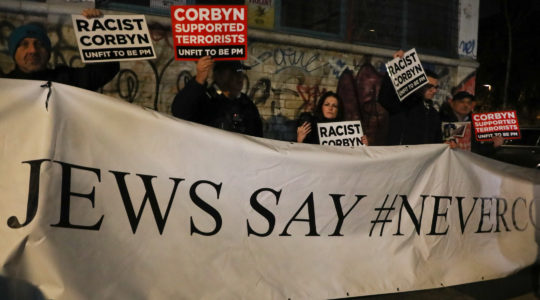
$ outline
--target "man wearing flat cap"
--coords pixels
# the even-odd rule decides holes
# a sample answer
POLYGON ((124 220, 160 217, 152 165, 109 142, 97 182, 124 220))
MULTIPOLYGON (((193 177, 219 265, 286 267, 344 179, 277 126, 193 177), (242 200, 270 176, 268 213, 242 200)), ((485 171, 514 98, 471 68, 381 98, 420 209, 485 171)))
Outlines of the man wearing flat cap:
MULTIPOLYGON (((119 72, 119 63, 102 63, 88 64, 84 67, 80 68, 76 68, 64 66, 58 66, 53 69, 47 68, 47 64, 51 55, 51 43, 44 28, 40 25, 31 23, 19 27, 14 30, 9 37, 8 43, 9 53, 15 62, 15 69, 5 76, 7 78, 50 81, 62 83, 90 90, 96 90, 110 81, 119 72)), ((101 16, 101 12, 96 9, 86 9, 81 13, 88 18, 101 16)))
POLYGON ((176 96, 172 105, 172 115, 190 121, 230 131, 258 137, 262 137, 262 121, 257 108, 248 96, 242 92, 244 77, 243 71, 250 68, 237 61, 215 61, 209 56, 200 58, 196 65, 197 73, 176 96), (208 86, 207 79, 213 66, 213 83, 208 86))

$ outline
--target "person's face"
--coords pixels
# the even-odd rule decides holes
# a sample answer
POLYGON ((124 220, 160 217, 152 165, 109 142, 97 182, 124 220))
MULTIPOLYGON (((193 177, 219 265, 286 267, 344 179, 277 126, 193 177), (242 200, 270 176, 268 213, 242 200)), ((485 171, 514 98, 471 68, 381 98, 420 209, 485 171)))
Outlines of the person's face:
POLYGON ((227 97, 231 98, 235 98, 240 95, 243 87, 244 79, 244 72, 226 69, 220 71, 216 76, 216 81, 221 89, 227 97))
POLYGON ((322 112, 323 116, 327 119, 334 119, 337 117, 338 111, 338 101, 335 97, 331 96, 328 96, 324 101, 322 107, 322 112))
POLYGON ((41 41, 35 38, 24 38, 19 44, 16 50, 14 58, 17 65, 19 69, 25 73, 30 73, 43 70, 45 69, 50 56, 49 52, 42 43, 41 41))
POLYGON ((452 109, 456 114, 461 116, 463 117, 467 115, 472 112, 473 108, 474 110, 475 102, 470 98, 462 98, 464 99, 456 100, 450 100, 449 102, 452 109))
POLYGON ((427 77, 429 83, 426 85, 426 89, 424 92, 424 98, 429 100, 433 100, 434 97, 437 92, 439 87, 438 84, 438 80, 432 77, 428 76, 427 77))

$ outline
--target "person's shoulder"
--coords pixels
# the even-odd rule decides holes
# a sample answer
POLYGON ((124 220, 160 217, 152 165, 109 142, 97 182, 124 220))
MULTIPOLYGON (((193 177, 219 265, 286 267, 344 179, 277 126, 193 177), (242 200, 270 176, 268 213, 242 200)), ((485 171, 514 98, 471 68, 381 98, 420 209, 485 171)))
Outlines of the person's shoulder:
POLYGON ((247 94, 243 93, 242 92, 239 98, 240 102, 244 105, 247 105, 256 107, 255 103, 252 100, 247 94))

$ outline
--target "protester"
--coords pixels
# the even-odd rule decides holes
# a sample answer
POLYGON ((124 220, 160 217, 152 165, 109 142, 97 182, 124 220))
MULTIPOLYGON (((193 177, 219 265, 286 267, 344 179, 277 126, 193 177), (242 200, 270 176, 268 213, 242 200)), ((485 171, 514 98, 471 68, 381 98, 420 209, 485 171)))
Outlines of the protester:
MULTIPOLYGON (((313 115, 306 113, 301 114, 297 122, 297 142, 300 143, 319 144, 319 139, 317 131, 317 123, 336 122, 344 121, 344 104, 340 97, 334 92, 329 91, 323 94, 318 101, 313 115)), ((363 135, 362 142, 364 145, 368 145, 367 137, 363 135)))
MULTIPOLYGON (((464 91, 460 91, 454 95, 453 99, 448 100, 448 105, 443 105, 440 112, 442 122, 471 122, 471 134, 474 135, 474 126, 472 122, 472 112, 476 104, 474 95, 464 91)), ((471 136, 471 151, 479 154, 488 156, 492 154, 503 144, 504 140, 502 136, 493 136, 492 141, 484 142, 480 142, 475 140, 474 136, 471 136)), ((453 148, 455 145, 451 145, 453 148)))
MULTIPOLYGON (((438 76, 433 72, 426 70, 427 79, 429 83, 411 95, 400 101, 397 95, 388 75, 383 78, 379 95, 378 102, 389 112, 389 131, 387 139, 387 145, 408 145, 438 143, 442 142, 441 123, 438 112, 433 105, 433 99, 438 90, 438 76)), ((400 49, 392 56, 403 58, 404 52, 400 49)))
MULTIPOLYGON (((119 71, 119 62, 107 63, 98 63, 88 64, 81 68, 77 68, 65 66, 56 66, 53 70, 47 67, 48 62, 51 55, 51 42, 47 35, 46 31, 40 24, 34 23, 30 23, 19 27, 13 30, 8 41, 9 54, 14 59, 15 65, 14 70, 4 76, 7 78, 50 81, 57 82, 91 90, 96 90, 110 81, 119 71)), ((93 18, 102 16, 101 10, 90 8, 82 11, 82 15, 88 18, 93 18)))
POLYGON ((256 106, 246 94, 242 93, 244 78, 244 70, 251 69, 238 61, 215 61, 209 56, 200 58, 196 65, 197 73, 175 97, 171 109, 174 116, 190 121, 230 131, 259 137, 263 137, 262 126, 262 120, 256 106), (207 79, 213 66, 213 83, 208 86, 207 79))

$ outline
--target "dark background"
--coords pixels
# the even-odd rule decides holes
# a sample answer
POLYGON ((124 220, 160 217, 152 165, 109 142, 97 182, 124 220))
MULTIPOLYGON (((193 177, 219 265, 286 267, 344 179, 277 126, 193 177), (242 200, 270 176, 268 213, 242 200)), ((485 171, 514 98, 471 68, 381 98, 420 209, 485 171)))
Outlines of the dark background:
POLYGON ((540 127, 540 53, 539 49, 540 41, 540 0, 480 0, 480 9, 477 58, 480 65, 478 70, 476 86, 478 101, 483 111, 494 111, 504 109, 516 109, 520 118, 520 126, 530 126, 540 127), (508 68, 508 82, 505 89, 508 68), (491 85, 491 92, 485 85, 491 85))

